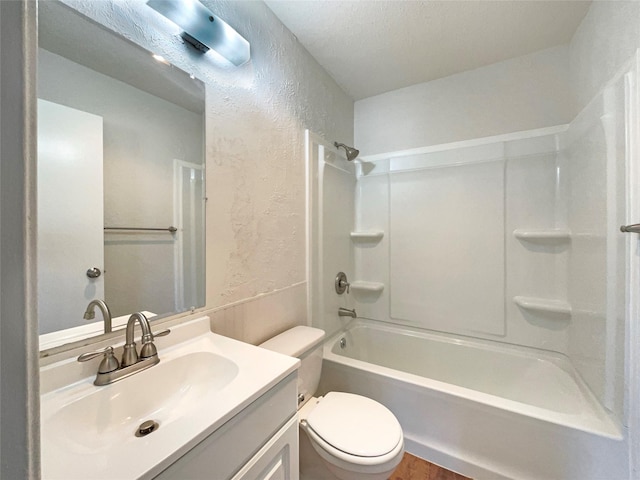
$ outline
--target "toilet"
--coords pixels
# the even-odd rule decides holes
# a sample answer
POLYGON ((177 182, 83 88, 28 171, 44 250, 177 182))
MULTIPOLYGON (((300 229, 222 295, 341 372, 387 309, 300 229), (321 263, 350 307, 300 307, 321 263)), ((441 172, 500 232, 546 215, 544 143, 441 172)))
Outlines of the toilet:
MULTIPOLYGON (((319 382, 322 365, 322 344, 325 334, 323 330, 305 326, 298 326, 284 332, 260 345, 264 348, 300 359, 301 363, 298 373, 298 418, 300 429, 305 432, 312 449, 333 476, 341 480, 387 480, 402 459, 404 451, 403 433, 400 425, 393 413, 380 403, 363 396, 341 392, 331 392, 321 397, 314 397, 319 382)), ((301 474, 305 474, 305 464, 309 464, 318 459, 307 459, 300 455, 301 474)), ((305 439, 300 436, 301 446, 305 439)))

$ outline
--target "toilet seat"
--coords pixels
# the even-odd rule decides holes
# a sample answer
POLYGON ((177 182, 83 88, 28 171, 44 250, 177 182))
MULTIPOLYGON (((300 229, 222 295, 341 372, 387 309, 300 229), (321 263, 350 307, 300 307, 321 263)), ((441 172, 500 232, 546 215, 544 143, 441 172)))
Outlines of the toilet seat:
POLYGON ((402 429, 396 418, 386 407, 371 399, 357 395, 340 392, 330 392, 316 404, 300 423, 309 436, 316 451, 326 460, 334 464, 338 463, 343 468, 353 470, 355 466, 373 471, 388 469, 389 463, 396 464, 400 461, 404 448, 402 429))

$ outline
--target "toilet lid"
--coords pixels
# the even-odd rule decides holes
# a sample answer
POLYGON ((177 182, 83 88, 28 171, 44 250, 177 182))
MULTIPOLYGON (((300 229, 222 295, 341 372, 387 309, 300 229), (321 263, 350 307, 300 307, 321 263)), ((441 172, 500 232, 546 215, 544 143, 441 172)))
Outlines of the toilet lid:
POLYGON ((309 414, 306 420, 308 426, 320 437, 326 442, 337 449, 352 455, 364 457, 375 457, 384 455, 392 451, 402 439, 402 432, 400 424, 390 410, 374 400, 357 395, 339 392, 330 392, 321 400, 309 414))

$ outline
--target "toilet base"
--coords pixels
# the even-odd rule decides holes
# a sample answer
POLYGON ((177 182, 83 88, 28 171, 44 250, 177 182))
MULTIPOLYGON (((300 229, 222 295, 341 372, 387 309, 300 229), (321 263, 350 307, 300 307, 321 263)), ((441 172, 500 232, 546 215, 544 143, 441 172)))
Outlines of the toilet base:
POLYGON ((300 475, 300 480, 337 480, 337 477, 330 472, 327 467, 325 462, 321 458, 315 451, 307 435, 302 428, 299 427, 299 453, 300 475))

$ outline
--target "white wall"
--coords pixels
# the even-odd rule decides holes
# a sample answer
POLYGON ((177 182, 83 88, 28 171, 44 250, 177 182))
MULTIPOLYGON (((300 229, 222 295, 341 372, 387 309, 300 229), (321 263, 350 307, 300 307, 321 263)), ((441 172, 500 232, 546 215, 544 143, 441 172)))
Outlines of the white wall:
POLYGON ((568 59, 568 46, 560 46, 484 67, 357 101, 355 105, 355 146, 360 149, 362 155, 376 154, 501 134, 568 123, 574 116, 570 97, 568 59))
MULTIPOLYGON (((208 7, 235 28, 251 43, 252 61, 241 67, 234 67, 211 51, 203 56, 183 44, 177 28, 140 0, 125 2, 106 2, 64 0, 82 13, 111 28, 144 47, 162 55, 180 68, 192 72, 207 84, 206 136, 207 182, 207 295, 205 312, 244 304, 250 299, 266 294, 283 302, 289 300, 287 289, 298 292, 305 281, 305 194, 304 129, 308 128, 328 139, 353 140, 353 102, 315 61, 262 2, 238 2, 204 1, 208 7)), ((241 337, 258 341, 290 325, 306 322, 304 303, 295 311, 271 309, 252 311, 253 317, 248 319, 245 309, 238 310, 237 322, 243 322, 241 337), (276 315, 287 315, 285 322, 276 315), (262 333, 249 332, 253 328, 262 333)), ((226 320, 223 329, 231 328, 226 320)))
POLYGON ((570 73, 572 92, 575 98, 577 111, 583 108, 614 75, 626 61, 630 59, 640 45, 640 2, 623 0, 609 1, 598 0, 593 2, 587 13, 570 42, 569 49, 570 73))

